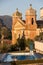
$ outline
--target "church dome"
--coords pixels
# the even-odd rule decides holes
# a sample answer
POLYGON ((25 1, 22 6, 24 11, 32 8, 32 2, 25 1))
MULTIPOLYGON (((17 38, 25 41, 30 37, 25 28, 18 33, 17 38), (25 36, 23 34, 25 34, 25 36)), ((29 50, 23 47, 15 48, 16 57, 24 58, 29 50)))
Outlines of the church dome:
POLYGON ((22 17, 22 12, 21 14, 18 10, 18 8, 17 8, 15 13, 13 13, 13 16, 18 17, 22 17))
POLYGON ((32 4, 30 4, 30 8, 26 10, 26 16, 29 15, 36 15, 36 10, 32 8, 32 4))

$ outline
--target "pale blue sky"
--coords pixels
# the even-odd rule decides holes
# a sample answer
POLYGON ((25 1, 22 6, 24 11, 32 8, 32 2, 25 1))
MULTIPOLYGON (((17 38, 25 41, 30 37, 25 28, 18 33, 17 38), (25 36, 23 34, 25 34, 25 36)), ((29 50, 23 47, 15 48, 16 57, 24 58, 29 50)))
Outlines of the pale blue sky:
POLYGON ((37 19, 41 18, 40 17, 40 8, 43 7, 43 0, 0 0, 0 15, 12 15, 13 13, 13 11, 14 13, 17 7, 21 13, 22 11, 23 17, 24 19, 25 17, 25 12, 29 7, 30 4, 32 4, 33 8, 36 9, 37 13, 37 19))

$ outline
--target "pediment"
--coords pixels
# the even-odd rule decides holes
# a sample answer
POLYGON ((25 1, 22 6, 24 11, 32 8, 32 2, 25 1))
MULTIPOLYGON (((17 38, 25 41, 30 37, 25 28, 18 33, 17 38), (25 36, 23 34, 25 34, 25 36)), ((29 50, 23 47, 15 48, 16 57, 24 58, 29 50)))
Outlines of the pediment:
POLYGON ((19 21, 18 20, 14 26, 14 29, 25 29, 25 27, 22 22, 19 21))

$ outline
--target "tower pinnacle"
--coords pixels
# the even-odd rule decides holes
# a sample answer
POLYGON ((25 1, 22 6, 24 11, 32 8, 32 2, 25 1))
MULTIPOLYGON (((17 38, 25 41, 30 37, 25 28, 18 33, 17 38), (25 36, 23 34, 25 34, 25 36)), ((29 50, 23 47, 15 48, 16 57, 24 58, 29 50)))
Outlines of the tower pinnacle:
POLYGON ((18 11, 18 8, 16 8, 16 11, 18 11))
POLYGON ((32 4, 30 4, 30 8, 32 8, 32 4))
POLYGON ((32 6, 32 4, 29 5, 32 6))

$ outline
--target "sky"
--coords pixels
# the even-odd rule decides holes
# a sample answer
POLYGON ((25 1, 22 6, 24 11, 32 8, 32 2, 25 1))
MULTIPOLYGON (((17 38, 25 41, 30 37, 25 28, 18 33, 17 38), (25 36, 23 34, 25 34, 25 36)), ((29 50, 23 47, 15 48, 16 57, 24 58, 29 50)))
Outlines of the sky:
POLYGON ((29 9, 30 4, 32 4, 32 6, 37 12, 37 19, 40 19, 40 8, 43 7, 43 0, 0 0, 0 16, 3 15, 11 15, 12 17, 12 15, 16 10, 17 7, 18 9, 22 14, 23 19, 25 19, 25 13, 27 9, 29 9))

